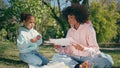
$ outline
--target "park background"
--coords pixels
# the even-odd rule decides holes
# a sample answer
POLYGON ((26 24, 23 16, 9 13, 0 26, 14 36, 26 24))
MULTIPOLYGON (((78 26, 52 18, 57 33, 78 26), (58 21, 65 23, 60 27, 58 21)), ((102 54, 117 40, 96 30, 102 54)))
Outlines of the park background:
MULTIPOLYGON (((27 64, 26 64, 19 59, 18 54, 18 50, 16 46, 16 40, 18 33, 19 26, 23 25, 22 24, 20 21, 20 14, 23 12, 27 12, 31 13, 35 16, 36 22, 36 24, 35 29, 42 34, 43 40, 44 41, 48 40, 51 38, 64 38, 66 35, 67 31, 70 27, 67 22, 63 18, 61 12, 65 7, 72 5, 76 3, 78 4, 82 4, 86 5, 90 12, 90 18, 89 18, 92 22, 94 29, 95 27, 97 38, 97 40, 100 47, 101 51, 111 55, 113 57, 114 63, 113 68, 120 68, 120 0, 0 0, 0 68, 27 68, 27 64)), ((45 44, 43 41, 43 43, 40 47, 39 52, 44 55, 51 60, 52 57, 55 53, 53 46, 48 46, 51 44, 45 44)))

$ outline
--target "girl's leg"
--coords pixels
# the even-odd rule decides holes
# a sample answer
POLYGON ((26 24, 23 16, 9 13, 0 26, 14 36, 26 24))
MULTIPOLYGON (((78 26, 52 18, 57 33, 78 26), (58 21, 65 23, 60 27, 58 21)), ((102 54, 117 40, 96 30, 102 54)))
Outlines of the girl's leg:
POLYGON ((31 65, 36 66, 41 66, 45 64, 47 64, 47 60, 45 63, 44 59, 45 60, 42 56, 42 59, 38 54, 37 52, 28 52, 30 53, 26 53, 20 54, 20 59, 25 62, 31 65))
POLYGON ((45 57, 39 53, 38 52, 34 52, 34 54, 40 58, 41 58, 42 62, 42 65, 47 65, 48 62, 49 64, 49 60, 45 57))

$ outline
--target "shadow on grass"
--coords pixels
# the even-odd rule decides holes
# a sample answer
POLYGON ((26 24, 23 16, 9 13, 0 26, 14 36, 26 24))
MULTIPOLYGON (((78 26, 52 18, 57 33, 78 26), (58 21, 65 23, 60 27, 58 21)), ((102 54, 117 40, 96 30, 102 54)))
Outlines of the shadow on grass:
POLYGON ((109 53, 116 54, 120 54, 120 50, 101 50, 101 52, 109 53))
POLYGON ((19 60, 15 60, 6 58, 0 58, 0 61, 4 63, 8 63, 16 65, 25 65, 27 64, 19 60))
POLYGON ((114 66, 111 68, 120 68, 120 67, 116 67, 114 66))

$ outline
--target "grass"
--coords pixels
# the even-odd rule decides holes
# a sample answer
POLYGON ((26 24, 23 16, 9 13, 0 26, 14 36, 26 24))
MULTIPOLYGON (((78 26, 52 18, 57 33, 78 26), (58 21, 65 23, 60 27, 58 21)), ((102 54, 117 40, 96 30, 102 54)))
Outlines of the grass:
MULTIPOLYGON (((18 50, 15 44, 14 44, 10 42, 0 42, 0 68, 27 68, 27 64, 21 61, 18 56, 19 55, 18 50)), ((39 48, 40 53, 44 55, 48 58, 49 58, 50 61, 52 57, 55 53, 55 52, 52 46, 40 46, 40 50, 39 48)), ((114 62, 113 68, 120 68, 120 51, 108 51, 104 50, 103 52, 110 54, 112 56, 115 63, 114 62)))

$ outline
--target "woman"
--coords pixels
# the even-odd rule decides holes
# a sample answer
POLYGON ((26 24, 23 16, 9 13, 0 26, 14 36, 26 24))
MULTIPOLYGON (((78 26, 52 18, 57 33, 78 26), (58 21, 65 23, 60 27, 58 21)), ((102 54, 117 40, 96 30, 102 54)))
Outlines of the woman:
POLYGON ((97 43, 95 31, 90 20, 88 19, 89 17, 89 13, 87 9, 84 5, 80 5, 76 4, 72 6, 68 6, 67 8, 63 9, 62 13, 64 18, 68 21, 71 27, 68 31, 67 36, 65 37, 70 38, 71 38, 75 41, 71 43, 73 44, 67 46, 63 48, 59 45, 54 45, 55 48, 57 52, 61 53, 65 52, 64 53, 68 55, 73 59, 78 62, 79 62, 81 68, 85 66, 82 64, 86 64, 90 66, 88 67, 92 67, 94 64, 94 68, 110 68, 112 66, 112 62, 114 62, 109 60, 112 59, 110 55, 105 56, 105 54, 101 53, 99 49, 98 43, 97 43), (104 56, 106 57, 103 57, 104 56), (108 59, 109 58, 111 59, 108 59))

